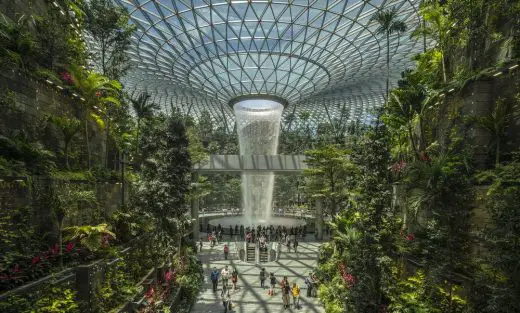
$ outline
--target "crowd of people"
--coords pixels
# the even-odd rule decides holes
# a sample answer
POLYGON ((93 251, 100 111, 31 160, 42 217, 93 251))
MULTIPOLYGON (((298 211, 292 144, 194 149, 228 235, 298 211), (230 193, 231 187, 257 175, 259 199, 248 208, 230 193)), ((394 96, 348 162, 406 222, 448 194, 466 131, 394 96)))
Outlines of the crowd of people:
MULTIPOLYGON (((222 286, 220 295, 225 313, 233 311, 234 305, 231 294, 237 290, 238 276, 238 272, 235 267, 231 272, 227 264, 220 272, 215 266, 210 275, 210 279, 212 282, 213 292, 217 292, 219 283, 220 282, 222 286), (231 281, 231 286, 229 286, 229 281, 231 281)), ((272 271, 269 275, 269 284, 270 286, 267 292, 268 296, 275 296, 277 288, 280 288, 284 309, 288 309, 292 307, 296 309, 300 309, 300 294, 301 290, 299 285, 295 282, 291 283, 286 275, 279 282, 278 280, 272 271)), ((311 271, 305 279, 305 283, 307 287, 306 297, 316 297, 319 282, 315 274, 311 271)), ((260 287, 264 290, 266 287, 265 282, 267 279, 267 273, 265 267, 260 270, 260 287)))
MULTIPOLYGON (((229 226, 227 233, 232 240, 244 240, 250 243, 254 243, 258 244, 260 249, 267 249, 270 241, 278 242, 281 246, 286 246, 289 253, 293 248, 296 253, 299 244, 299 240, 304 238, 307 231, 307 226, 294 226, 290 227, 282 226, 276 226, 271 225, 267 226, 260 225, 250 227, 242 225, 229 226)), ((270 284, 267 293, 270 296, 275 296, 279 288, 285 310, 292 307, 296 309, 300 309, 300 287, 295 281, 291 283, 288 277, 284 275, 281 280, 278 280, 273 272, 267 273, 266 269, 262 268, 259 275, 261 288, 266 289, 266 280, 270 284)), ((231 271, 227 265, 219 271, 215 266, 210 274, 210 278, 213 288, 213 292, 219 291, 219 282, 221 285, 221 289, 220 296, 225 313, 233 311, 234 304, 232 296, 238 287, 239 275, 237 269, 233 268, 231 271)), ((207 235, 208 241, 212 247, 222 241, 225 230, 221 225, 211 228, 207 224, 207 235)), ((307 292, 306 297, 316 297, 319 282, 313 272, 309 272, 308 276, 304 278, 307 292)), ((224 242, 224 259, 227 260, 229 255, 229 246, 224 242)), ((202 250, 204 237, 201 237, 200 244, 200 250, 202 250)))

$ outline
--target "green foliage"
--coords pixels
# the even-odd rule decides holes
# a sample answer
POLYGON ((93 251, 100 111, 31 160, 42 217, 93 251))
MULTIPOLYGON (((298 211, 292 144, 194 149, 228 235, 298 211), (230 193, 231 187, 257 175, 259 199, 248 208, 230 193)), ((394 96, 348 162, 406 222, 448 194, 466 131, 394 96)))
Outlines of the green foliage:
POLYGON ((479 175, 481 179, 485 177, 491 184, 483 200, 492 222, 481 232, 481 238, 489 252, 482 256, 477 283, 481 292, 486 293, 486 297, 474 299, 479 303, 479 312, 488 312, 507 313, 518 312, 520 308, 517 298, 520 291, 520 240, 520 231, 518 227, 520 223, 520 205, 518 200, 520 196, 520 163, 517 158, 509 164, 499 166, 495 169, 479 175))
POLYGON ((312 198, 324 198, 326 206, 331 215, 335 215, 339 207, 346 204, 348 196, 346 189, 351 180, 356 169, 349 160, 348 156, 349 151, 342 148, 336 145, 328 145, 320 149, 310 150, 305 152, 307 158, 305 161, 310 167, 303 172, 309 178, 307 184, 307 191, 312 198))
POLYGON ((116 238, 115 234, 108 229, 108 225, 104 223, 97 225, 93 226, 89 225, 83 226, 73 226, 64 228, 65 235, 65 240, 73 240, 77 241, 87 248, 90 251, 95 252, 103 248, 109 247, 107 243, 109 238, 116 238))
POLYGON ((496 101, 492 111, 488 116, 478 116, 470 117, 468 121, 474 121, 491 135, 492 146, 494 146, 495 164, 497 168, 500 164, 502 144, 507 135, 507 132, 513 121, 520 119, 520 94, 518 94, 514 100, 507 100, 499 97, 496 101))
POLYGON ((392 234, 396 230, 397 220, 390 210, 390 188, 388 171, 389 157, 387 150, 387 141, 379 136, 384 133, 384 129, 380 129, 379 135, 372 131, 368 131, 357 139, 349 143, 349 150, 343 150, 344 158, 348 155, 349 166, 353 170, 338 177, 339 180, 349 180, 348 184, 342 185, 343 193, 349 195, 348 201, 342 203, 341 209, 331 224, 333 231, 333 239, 330 245, 325 246, 321 252, 319 267, 319 275, 324 282, 319 288, 319 296, 324 302, 326 309, 337 312, 378 312, 383 302, 383 288, 390 279, 390 257, 393 247, 391 240, 392 234))
POLYGON ((412 276, 398 282, 397 286, 389 286, 394 289, 389 293, 391 296, 391 303, 388 308, 388 312, 403 313, 434 313, 441 312, 441 310, 434 307, 428 298, 426 288, 425 274, 419 270, 412 276))
POLYGON ((32 142, 28 142, 26 137, 21 136, 11 139, 0 135, 0 156, 6 160, 5 165, 10 163, 20 168, 24 173, 26 168, 27 171, 33 174, 44 174, 48 173, 55 168, 54 158, 55 158, 54 154, 50 151, 46 150, 40 143, 32 142), (22 164, 25 169, 21 169, 22 164))
POLYGON ((63 149, 63 153, 65 157, 65 161, 67 169, 70 169, 69 160, 69 148, 72 141, 76 135, 80 130, 81 124, 79 120, 75 118, 64 117, 66 116, 60 117, 56 116, 51 118, 52 123, 60 130, 63 136, 64 145, 63 149))
POLYGON ((18 68, 26 70, 28 66, 32 65, 34 56, 36 52, 36 45, 34 33, 31 30, 34 20, 31 16, 21 15, 16 21, 12 21, 7 17, 0 13, 0 64, 13 68, 18 68))
POLYGON ((4 313, 79 313, 79 307, 75 300, 75 292, 71 289, 53 286, 51 286, 36 294, 12 295, 0 302, 0 311, 4 313))
POLYGON ((181 271, 177 279, 179 285, 183 287, 185 292, 187 292, 187 297, 192 301, 194 301, 202 287, 203 277, 203 273, 201 265, 198 261, 197 255, 189 248, 187 248, 185 259, 186 267, 185 265, 185 270, 181 271))
POLYGON ((64 289, 56 287, 52 287, 47 294, 37 300, 31 313, 41 312, 42 313, 75 313, 79 312, 79 308, 77 303, 75 301, 75 292, 69 289, 64 289))
POLYGON ((125 301, 130 301, 133 296, 137 292, 137 288, 135 282, 131 280, 130 274, 126 272, 126 265, 124 261, 120 260, 116 264, 112 264, 105 273, 103 282, 95 289, 93 305, 90 309, 93 312, 97 312, 101 313, 110 312, 122 305, 125 301))
POLYGON ((53 5, 49 5, 45 16, 39 16, 35 17, 34 27, 38 64, 42 67, 51 71, 56 71, 63 68, 68 64, 86 64, 86 56, 85 46, 75 25, 77 23, 73 16, 69 14, 69 10, 64 10, 53 5), (62 12, 68 12, 63 15, 62 12))
POLYGON ((98 69, 102 75, 115 79, 121 78, 127 71, 129 67, 129 60, 128 52, 131 42, 131 36, 136 27, 129 24, 129 15, 125 8, 117 6, 108 0, 92 0, 85 3, 84 9, 86 14, 86 19, 85 28, 91 36, 93 44, 99 52, 99 57, 93 59, 98 69))

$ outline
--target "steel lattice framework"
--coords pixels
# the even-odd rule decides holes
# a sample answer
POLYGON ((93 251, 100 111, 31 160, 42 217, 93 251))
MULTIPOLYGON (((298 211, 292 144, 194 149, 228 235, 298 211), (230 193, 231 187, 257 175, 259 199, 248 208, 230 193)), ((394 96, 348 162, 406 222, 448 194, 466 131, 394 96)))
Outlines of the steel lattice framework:
POLYGON ((383 35, 376 33, 377 23, 371 20, 374 13, 382 9, 396 8, 409 30, 399 36, 392 36, 390 41, 391 61, 391 82, 395 83, 402 71, 411 65, 411 57, 423 49, 422 41, 410 38, 410 33, 420 22, 417 12, 420 0, 246 0, 242 1, 224 0, 113 0, 130 11, 131 20, 137 27, 131 52, 133 67, 123 81, 127 89, 136 92, 146 91, 167 111, 177 108, 190 115, 197 116, 206 109, 216 121, 232 125, 234 121, 232 107, 228 105, 231 100, 244 95, 272 95, 288 101, 283 115, 310 112, 312 120, 317 123, 333 119, 343 112, 350 119, 367 119, 372 108, 384 102, 386 75, 386 41, 383 35))

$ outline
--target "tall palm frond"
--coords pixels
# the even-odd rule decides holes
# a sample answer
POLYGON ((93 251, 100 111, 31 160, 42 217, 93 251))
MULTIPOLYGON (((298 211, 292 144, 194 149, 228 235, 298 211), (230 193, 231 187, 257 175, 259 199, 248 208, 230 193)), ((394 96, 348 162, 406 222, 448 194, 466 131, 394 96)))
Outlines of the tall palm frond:
MULTIPOLYGON (((376 33, 380 35, 384 35, 386 39, 386 67, 387 71, 386 76, 386 87, 385 100, 388 101, 389 97, 390 56, 390 37, 393 33, 398 35, 406 31, 407 27, 405 22, 397 19, 398 17, 398 12, 396 8, 386 10, 380 10, 374 14, 374 15, 370 20, 370 22, 374 22, 378 24, 378 29, 377 27, 376 33)), ((380 114, 378 114, 376 128, 379 126, 380 114)))
POLYGON ((520 99, 520 95, 518 95, 516 101, 508 101, 503 98, 498 98, 490 114, 486 116, 470 117, 469 121, 474 121, 491 135, 492 139, 492 143, 495 147, 495 167, 500 166, 501 146, 502 141, 506 134, 507 130, 512 121, 520 119, 520 106, 518 103, 520 99))
POLYGON ((146 92, 142 92, 135 98, 129 97, 132 107, 135 113, 137 118, 136 141, 136 157, 139 152, 139 138, 142 118, 143 119, 153 116, 155 111, 159 109, 158 105, 153 102, 149 101, 150 95, 146 92))
POLYGON ((103 119, 100 114, 106 114, 106 108, 111 105, 120 106, 120 101, 117 94, 121 89, 122 87, 118 81, 112 80, 100 74, 93 72, 89 72, 77 65, 70 65, 69 70, 74 86, 83 97, 84 101, 83 115, 85 126, 85 135, 87 154, 88 168, 91 169, 91 157, 88 130, 88 124, 89 116, 102 128, 104 128, 104 124, 103 119))
POLYGON ((408 178, 411 186, 413 186, 409 192, 408 202, 413 216, 417 219, 418 216, 429 216, 432 210, 443 195, 442 189, 443 183, 449 175, 453 174, 453 169, 449 163, 451 159, 449 155, 445 154, 441 154, 430 161, 431 162, 417 161, 413 162, 409 167, 408 174, 408 178))

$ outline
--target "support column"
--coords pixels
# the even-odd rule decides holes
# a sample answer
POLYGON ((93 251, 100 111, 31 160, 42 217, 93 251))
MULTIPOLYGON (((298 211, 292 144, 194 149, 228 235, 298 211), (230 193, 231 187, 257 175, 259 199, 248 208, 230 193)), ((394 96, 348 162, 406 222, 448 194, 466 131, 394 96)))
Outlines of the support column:
POLYGON ((315 201, 315 230, 316 234, 315 235, 318 241, 319 240, 323 240, 323 216, 322 199, 318 197, 315 201))
MULTIPOLYGON (((200 235, 199 228, 200 223, 199 218, 199 206, 200 200, 198 197, 194 197, 191 201, 191 213, 193 238, 194 242, 198 242, 200 235)), ((192 180, 192 184, 197 184, 198 182, 199 174, 196 172, 192 172, 191 178, 192 180)))

